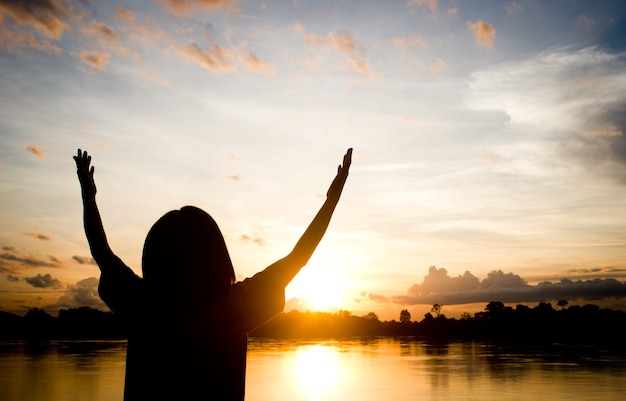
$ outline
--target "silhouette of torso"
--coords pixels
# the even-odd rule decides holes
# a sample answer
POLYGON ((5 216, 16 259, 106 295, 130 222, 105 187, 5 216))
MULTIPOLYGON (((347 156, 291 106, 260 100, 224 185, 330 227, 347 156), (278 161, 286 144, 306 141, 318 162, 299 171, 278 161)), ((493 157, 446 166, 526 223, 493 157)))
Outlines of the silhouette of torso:
POLYGON ((102 274, 99 287, 100 296, 114 313, 121 315, 128 327, 128 345, 124 397, 125 401, 162 399, 179 400, 198 399, 244 400, 247 341, 247 333, 282 311, 284 304, 284 288, 271 281, 269 276, 259 273, 252 277, 232 285, 227 297, 211 304, 192 307, 170 312, 159 309, 156 302, 147 289, 144 281, 120 261, 118 265, 102 274))

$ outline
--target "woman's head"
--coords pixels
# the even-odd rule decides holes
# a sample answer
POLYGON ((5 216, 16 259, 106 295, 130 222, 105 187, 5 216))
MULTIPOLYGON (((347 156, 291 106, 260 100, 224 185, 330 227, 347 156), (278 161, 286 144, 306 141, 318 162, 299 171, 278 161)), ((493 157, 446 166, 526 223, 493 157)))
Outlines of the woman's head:
POLYGON ((214 300, 224 296, 235 279, 232 263, 222 235, 217 225, 211 216, 201 209, 191 206, 186 206, 178 210, 169 211, 153 225, 146 238, 143 251, 142 271, 147 285, 159 295, 170 296, 193 302, 198 301, 214 300))

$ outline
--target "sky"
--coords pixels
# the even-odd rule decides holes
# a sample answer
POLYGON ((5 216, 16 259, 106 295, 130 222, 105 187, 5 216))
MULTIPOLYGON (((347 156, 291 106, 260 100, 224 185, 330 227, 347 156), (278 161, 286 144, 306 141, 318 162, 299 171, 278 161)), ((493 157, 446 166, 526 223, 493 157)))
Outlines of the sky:
POLYGON ((589 303, 626 310, 626 215, 622 213, 626 189, 626 1, 494 1, 490 0, 326 1, 149 0, 145 1, 42 0, 23 2, 0 0, 0 310, 21 314, 36 306, 54 314, 60 309, 84 306, 107 309, 97 295, 99 271, 91 258, 82 225, 82 206, 73 157, 79 147, 93 155, 98 202, 111 248, 140 276, 142 244, 150 227, 163 213, 189 204, 201 207, 214 217, 223 232, 240 281, 289 253, 319 208, 347 148, 354 147, 353 166, 329 229, 310 262, 286 289, 287 309, 345 311, 360 315, 373 311, 383 319, 398 319, 400 310, 407 308, 418 321, 436 302, 449 317, 481 311, 489 301, 533 305, 565 299, 571 305, 589 303))

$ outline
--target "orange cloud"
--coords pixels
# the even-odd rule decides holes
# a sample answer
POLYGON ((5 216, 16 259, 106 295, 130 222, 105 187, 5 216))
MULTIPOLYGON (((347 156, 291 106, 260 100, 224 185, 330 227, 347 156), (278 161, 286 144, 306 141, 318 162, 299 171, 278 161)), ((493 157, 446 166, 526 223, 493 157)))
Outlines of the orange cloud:
MULTIPOLYGON (((99 43, 102 47, 106 47, 107 50, 119 55, 133 59, 137 65, 141 65, 141 58, 139 54, 122 44, 119 36, 112 27, 102 22, 92 21, 89 27, 83 28, 82 32, 102 38, 99 43)), ((88 58, 87 63, 93 67, 104 70, 104 65, 108 63, 110 56, 107 58, 107 53, 101 51, 99 55, 104 57, 97 60, 92 56, 96 56, 93 54, 85 56, 88 58)))
POLYGON ((90 257, 81 256, 77 255, 75 255, 71 257, 73 260, 82 265, 88 264, 93 265, 97 264, 96 263, 94 259, 90 257))
POLYGON ((122 7, 117 7, 116 9, 116 13, 117 17, 121 19, 129 22, 133 22, 135 19, 134 11, 130 9, 126 10, 121 8, 122 7))
POLYGON ((21 235, 27 236, 44 241, 50 241, 51 239, 52 238, 48 236, 40 233, 32 232, 22 232, 21 235))
POLYGON ((393 45, 401 49, 407 49, 411 47, 418 46, 424 48, 429 46, 428 42, 420 36, 415 34, 412 34, 407 37, 394 37, 392 40, 393 45))
POLYGON ((127 23, 125 29, 128 33, 127 35, 130 40, 143 44, 152 42, 161 41, 167 36, 167 33, 161 29, 151 16, 146 17, 146 23, 142 24, 138 23, 127 23))
POLYGON ((102 51, 90 51, 86 50, 81 52, 79 56, 80 60, 84 63, 93 68, 98 69, 102 71, 106 71, 106 65, 110 63, 110 54, 106 52, 102 51))
POLYGON ((118 40, 118 36, 115 32, 113 28, 102 22, 92 21, 91 26, 87 28, 83 29, 83 32, 91 34, 102 35, 108 42, 113 42, 118 40))
POLYGON ((473 33, 476 45, 480 47, 484 47, 490 50, 494 49, 494 41, 496 30, 493 25, 483 21, 474 22, 468 21, 466 25, 468 29, 473 33))
POLYGON ((356 50, 355 49, 354 40, 352 36, 346 33, 338 33, 330 32, 327 36, 323 37, 311 32, 306 35, 306 39, 309 43, 320 46, 325 47, 333 48, 343 53, 350 53, 356 50))
MULTIPOLYGON (((306 33, 304 26, 298 22, 294 24, 294 29, 298 32, 304 35, 306 41, 311 45, 318 46, 324 48, 332 49, 344 55, 348 56, 349 67, 362 75, 368 75, 369 71, 369 65, 365 57, 359 54, 357 47, 353 36, 348 33, 342 32, 330 32, 325 37, 312 32, 306 33)), ((305 61, 311 69, 314 69, 313 61, 309 59, 305 61)))
POLYGON ((428 68, 428 70, 431 74, 435 75, 439 75, 446 71, 449 67, 447 63, 442 59, 441 58, 437 58, 428 68))
POLYGON ((293 26, 296 31, 303 34, 305 33, 305 28, 303 24, 299 22, 295 22, 293 26))
POLYGON ((203 51, 195 42, 191 42, 186 48, 179 49, 179 53, 214 73, 221 74, 228 72, 234 69, 233 61, 234 57, 230 51, 216 44, 212 46, 209 50, 203 51))
POLYGON ((47 261, 34 256, 30 254, 18 254, 13 251, 9 251, 0 254, 0 272, 4 272, 15 273, 20 271, 25 268, 55 267, 60 267, 58 259, 52 256, 48 256, 49 260, 47 261))
POLYGON ((163 86, 165 86, 169 85, 170 81, 166 78, 157 72, 152 72, 147 74, 148 79, 157 84, 163 86))
POLYGON ((438 0, 409 0, 407 3, 408 6, 421 7, 427 7, 431 10, 430 11, 434 13, 437 12, 438 6, 438 0))
POLYGON ((253 49, 245 49, 243 53, 240 56, 240 60, 244 67, 245 68, 250 71, 253 72, 270 77, 275 75, 275 70, 271 64, 258 58, 258 57, 253 49))
POLYGON ((25 148, 27 151, 34 155, 38 158, 45 158, 46 156, 42 149, 35 145, 27 144, 25 148))
POLYGON ((592 130, 590 131, 586 131, 585 134, 589 136, 596 137, 613 137, 622 136, 623 132, 620 130, 592 130))
POLYGON ((367 60, 361 57, 355 56, 353 56, 349 59, 352 69, 362 75, 367 75, 367 74, 369 70, 369 66, 367 60))
POLYGON ((20 53, 24 48, 29 47, 45 52, 45 53, 58 55, 62 53, 62 49, 59 47, 46 40, 39 40, 30 32, 13 32, 8 30, 3 27, 0 27, 0 47, 1 47, 13 53, 20 53))
POLYGON ((244 242, 253 242, 260 246, 264 246, 265 244, 265 240, 262 240, 264 239, 258 237, 252 238, 249 236, 245 234, 243 234, 240 236, 240 240, 244 242))
POLYGON ((193 11, 199 9, 213 9, 224 8, 232 5, 235 2, 232 0, 157 0, 163 5, 170 10, 173 14, 182 15, 189 14, 193 11))
POLYGON ((45 0, 39 0, 37 1, 6 1, 0 2, 0 22, 3 22, 5 16, 7 16, 17 23, 29 26, 35 29, 50 38, 59 39, 67 27, 65 20, 73 13, 65 1, 45 0))
POLYGON ((497 163, 501 160, 501 156, 491 151, 485 151, 487 150, 483 151, 483 161, 495 164, 496 163, 497 163))

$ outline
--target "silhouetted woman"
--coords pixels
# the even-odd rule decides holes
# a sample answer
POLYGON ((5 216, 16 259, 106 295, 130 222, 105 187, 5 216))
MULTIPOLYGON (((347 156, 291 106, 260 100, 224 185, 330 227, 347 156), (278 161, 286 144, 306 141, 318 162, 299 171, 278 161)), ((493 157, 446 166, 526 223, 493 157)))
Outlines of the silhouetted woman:
POLYGON ((244 399, 247 333, 282 311, 284 307, 284 288, 306 264, 325 233, 346 181, 351 162, 352 148, 348 150, 327 193, 327 199, 291 252, 259 273, 241 282, 236 282, 233 267, 222 234, 211 216, 199 208, 188 206, 167 213, 154 224, 145 240, 142 263, 143 278, 139 277, 116 256, 109 247, 95 199, 94 166, 90 167, 91 156, 79 149, 75 160, 83 198, 85 231, 93 257, 101 270, 99 294, 112 311, 123 318, 129 329, 124 400, 181 400, 198 399, 239 400, 244 399))

